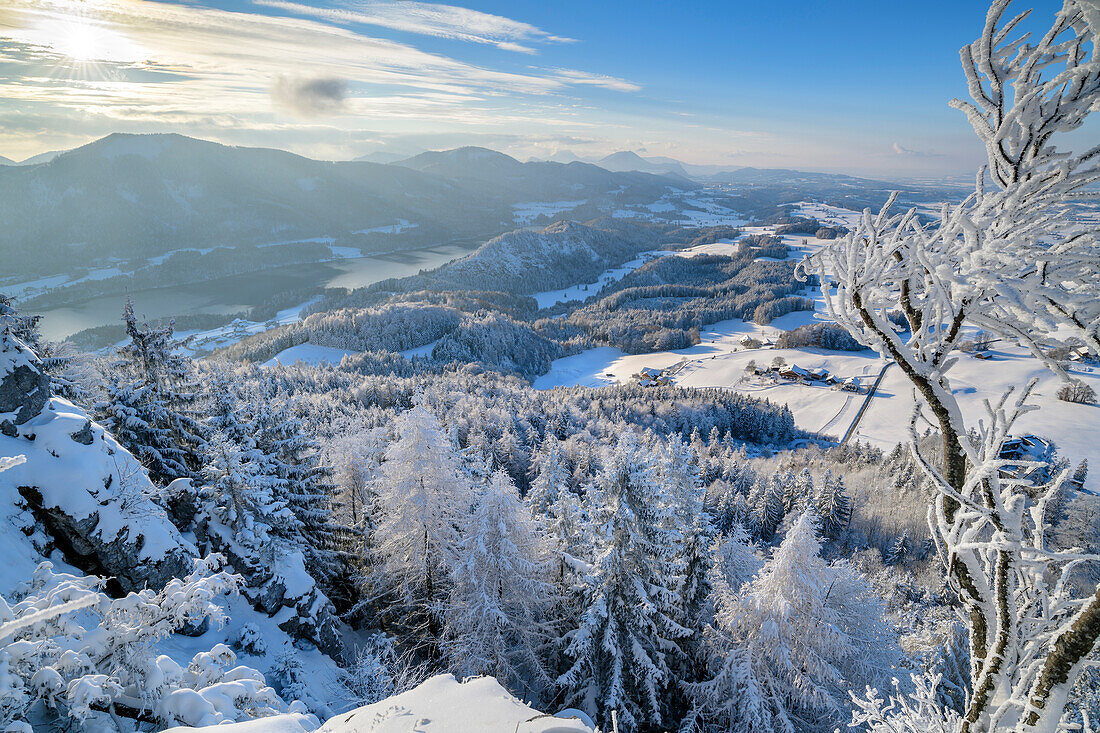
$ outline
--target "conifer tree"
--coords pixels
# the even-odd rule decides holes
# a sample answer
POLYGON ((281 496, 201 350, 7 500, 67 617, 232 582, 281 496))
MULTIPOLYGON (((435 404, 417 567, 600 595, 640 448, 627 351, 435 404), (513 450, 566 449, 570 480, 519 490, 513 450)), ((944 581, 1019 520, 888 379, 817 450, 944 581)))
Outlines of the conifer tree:
POLYGON ((199 478, 199 455, 204 443, 204 428, 199 421, 198 394, 189 360, 175 352, 178 343, 173 338, 173 325, 153 329, 146 325, 138 326, 132 302, 127 301, 122 315, 130 342, 118 351, 119 359, 112 363, 106 375, 106 398, 95 406, 98 418, 111 433, 147 467, 153 479, 165 484, 177 478, 199 478))
POLYGON ((895 565, 903 561, 908 555, 910 551, 910 543, 908 531, 903 531, 893 542, 883 558, 883 562, 887 565, 895 565))
POLYGON ((715 586, 716 633, 711 636, 714 674, 709 682, 695 687, 696 699, 705 716, 728 730, 749 730, 762 733, 831 729, 839 720, 847 690, 875 681, 875 672, 893 661, 893 644, 882 620, 884 608, 874 598, 867 583, 847 565, 828 565, 821 557, 815 517, 806 512, 795 522, 772 557, 740 591, 719 580, 715 586))
POLYGON ((611 710, 616 710, 622 731, 658 730, 667 719, 667 690, 673 682, 672 663, 683 654, 678 643, 691 632, 675 621, 678 614, 675 569, 677 539, 671 525, 669 502, 655 480, 653 464, 632 433, 627 432, 607 458, 599 482, 602 505, 598 513, 603 544, 584 595, 584 608, 578 628, 568 633, 566 652, 574 664, 559 679, 573 704, 585 707, 592 716, 609 725, 611 710))
POLYGON ((813 498, 813 507, 815 514, 820 518, 823 537, 830 539, 838 539, 851 522, 851 502, 845 491, 843 479, 839 476, 827 470, 819 490, 813 498))
POLYGON ((440 610, 448 595, 450 572, 454 566, 460 534, 473 503, 473 493, 450 438, 434 415, 419 403, 394 421, 395 438, 386 449, 383 462, 374 483, 379 513, 376 528, 368 595, 385 599, 380 619, 394 628, 398 637, 410 648, 416 649, 431 657, 436 655, 441 629, 440 610))
POLYGON ((542 445, 534 458, 532 465, 533 476, 525 500, 527 504, 536 516, 548 516, 552 505, 556 502, 561 492, 568 491, 568 483, 569 475, 560 442, 552 433, 547 433, 542 445))
MULTIPOLYGON (((256 556, 267 552, 271 542, 294 534, 298 522, 287 505, 276 497, 277 478, 263 472, 255 450, 232 441, 223 432, 214 432, 204 449, 203 486, 199 493, 203 506, 198 517, 204 533, 217 539, 216 552, 229 550, 231 557, 244 559, 256 568, 261 561, 256 556)), ((246 568, 237 568, 244 573, 246 568)))
POLYGON ((253 401, 253 428, 257 447, 264 457, 266 471, 277 477, 276 494, 294 512, 299 529, 296 539, 303 549, 308 569, 327 591, 338 591, 342 580, 346 580, 347 558, 341 548, 340 536, 347 531, 334 520, 334 503, 335 486, 331 479, 332 470, 320 462, 321 455, 316 440, 306 430, 300 419, 294 416, 287 405, 276 401, 269 387, 253 401))
POLYGON ((453 584, 447 604, 443 646, 450 667, 459 677, 481 674, 494 676, 511 691, 523 691, 525 699, 539 697, 552 683, 544 662, 549 641, 545 615, 552 602, 553 587, 548 580, 549 565, 543 530, 520 499, 513 483, 504 471, 498 470, 492 474, 480 495, 464 536, 457 548, 451 577, 453 584))

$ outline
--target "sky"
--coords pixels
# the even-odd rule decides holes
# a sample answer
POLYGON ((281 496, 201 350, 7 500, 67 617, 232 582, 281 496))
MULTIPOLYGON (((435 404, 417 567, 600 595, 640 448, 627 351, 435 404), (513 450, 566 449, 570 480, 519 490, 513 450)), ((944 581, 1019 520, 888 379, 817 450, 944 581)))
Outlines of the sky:
MULTIPOLYGON (((375 0, 209 0, 189 2, 142 0, 0 0, 0 154, 17 161, 48 150, 72 148, 112 132, 176 132, 230 144, 275 147, 322 159, 342 160, 382 150, 402 155, 469 144, 490 147, 524 159, 568 151, 589 159, 623 149, 700 164, 793 168, 905 177, 968 175, 981 162, 983 151, 962 115, 946 103, 967 92, 957 52, 980 33, 987 5, 977 0, 923 0, 919 3, 858 0, 764 2, 635 0, 488 0, 461 5, 375 0)), ((1051 18, 1056 0, 1035 0, 1036 18, 1051 18)))

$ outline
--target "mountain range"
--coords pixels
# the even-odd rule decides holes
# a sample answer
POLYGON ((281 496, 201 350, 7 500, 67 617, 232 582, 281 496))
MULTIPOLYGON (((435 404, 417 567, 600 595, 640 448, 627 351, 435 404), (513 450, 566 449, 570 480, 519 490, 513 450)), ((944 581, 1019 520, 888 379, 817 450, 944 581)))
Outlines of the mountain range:
POLYGON ((491 236, 514 226, 513 206, 521 202, 583 200, 596 207, 602 202, 647 203, 656 200, 672 186, 684 188, 683 180, 634 172, 611 172, 591 164, 527 163, 480 147, 422 154, 392 164, 318 161, 280 150, 228 146, 174 134, 136 135, 115 133, 35 165, 0 166, 0 249, 8 280, 68 272, 78 268, 152 258, 177 249, 274 243, 322 237, 353 246, 371 246, 380 235, 371 233, 403 220, 417 225, 410 237, 430 237, 433 243, 458 237, 491 236))

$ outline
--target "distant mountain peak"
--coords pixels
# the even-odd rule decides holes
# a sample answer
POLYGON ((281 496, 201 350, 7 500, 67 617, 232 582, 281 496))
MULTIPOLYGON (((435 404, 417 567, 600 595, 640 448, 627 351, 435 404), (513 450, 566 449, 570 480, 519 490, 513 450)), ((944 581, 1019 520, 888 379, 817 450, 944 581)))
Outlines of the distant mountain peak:
POLYGON ((618 151, 602 158, 595 164, 610 171, 617 172, 635 171, 663 175, 674 175, 688 179, 689 175, 681 162, 670 158, 646 158, 633 151, 618 151))

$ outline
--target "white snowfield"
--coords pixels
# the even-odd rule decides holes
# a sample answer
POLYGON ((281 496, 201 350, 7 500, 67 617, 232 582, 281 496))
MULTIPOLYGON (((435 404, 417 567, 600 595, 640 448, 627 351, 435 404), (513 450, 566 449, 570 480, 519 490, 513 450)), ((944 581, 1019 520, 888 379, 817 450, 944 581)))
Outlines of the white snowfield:
MULTIPOLYGON (((765 327, 735 319, 710 325, 701 334, 701 344, 680 350, 631 355, 610 347, 597 348, 554 361, 550 372, 533 381, 536 390, 572 385, 595 387, 628 382, 645 367, 665 369, 684 361, 672 378, 680 386, 732 389, 789 406, 799 428, 840 438, 850 426, 866 396, 824 386, 746 377, 745 368, 751 360, 764 369, 779 356, 789 365, 828 372, 841 380, 856 376, 864 387, 872 382, 884 363, 874 351, 840 352, 812 349, 746 348, 740 341, 749 336, 765 341, 804 324, 827 319, 819 290, 816 286, 804 294, 817 302, 817 311, 786 314, 765 327)), ((968 422, 973 424, 984 416, 984 401, 996 402, 1008 388, 1022 389, 1033 377, 1038 380, 1031 402, 1041 408, 1022 417, 1016 425, 1016 433, 1033 433, 1055 442, 1060 455, 1075 464, 1083 459, 1100 460, 1096 437, 1100 429, 1100 406, 1069 403, 1056 399, 1060 380, 1019 345, 1000 341, 987 351, 988 361, 961 352, 949 375, 952 388, 959 396, 968 422)), ((910 385, 897 367, 889 370, 850 440, 865 442, 887 450, 908 439, 910 419, 916 403, 910 385)), ((796 212, 827 224, 850 226, 859 213, 825 205, 803 203, 796 212)), ((1066 371, 1100 392, 1100 369, 1074 362, 1066 371)), ((783 236, 796 260, 825 241, 798 235, 783 236)), ((1090 472, 1085 488, 1100 493, 1100 472, 1090 472)), ((918 430, 930 429, 933 424, 923 415, 918 420, 918 430)), ((767 233, 771 228, 745 227, 745 233, 767 233)))
MULTIPOLYGON (((430 678, 414 689, 373 704, 334 716, 319 729, 319 733, 517 733, 592 733, 592 728, 577 718, 556 717, 538 712, 512 696, 493 677, 476 677, 460 683, 450 674, 430 678)), ((308 733, 313 730, 306 716, 287 714, 248 722, 219 726, 217 731, 227 733, 308 733)), ((169 729, 173 733, 182 733, 201 729, 181 727, 169 729)))
POLYGON ((290 366, 300 362, 314 366, 322 364, 339 364, 345 355, 357 353, 353 350, 316 345, 307 342, 296 346, 290 347, 282 351, 263 364, 263 366, 273 366, 277 365, 290 366))

